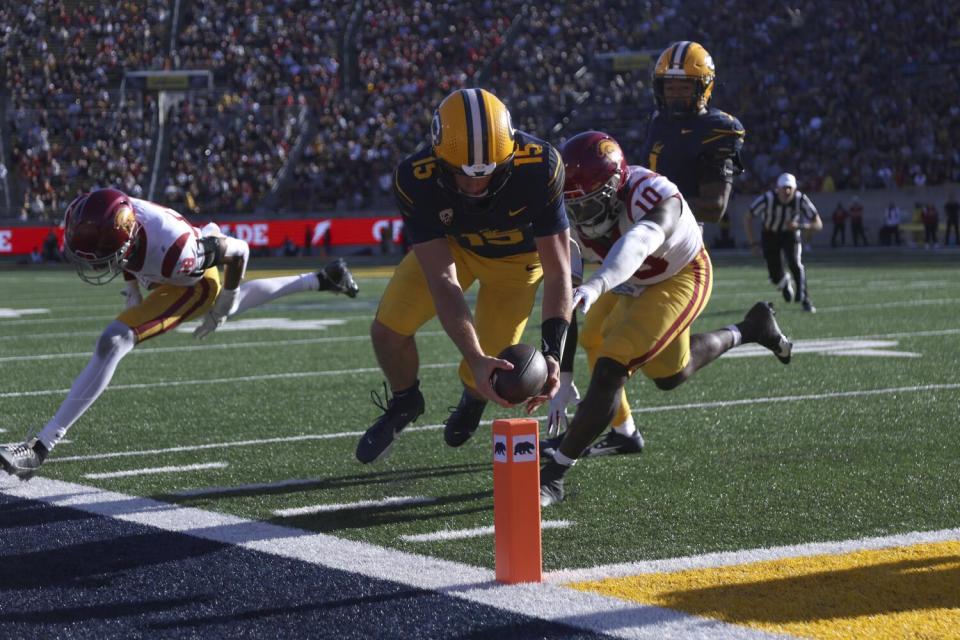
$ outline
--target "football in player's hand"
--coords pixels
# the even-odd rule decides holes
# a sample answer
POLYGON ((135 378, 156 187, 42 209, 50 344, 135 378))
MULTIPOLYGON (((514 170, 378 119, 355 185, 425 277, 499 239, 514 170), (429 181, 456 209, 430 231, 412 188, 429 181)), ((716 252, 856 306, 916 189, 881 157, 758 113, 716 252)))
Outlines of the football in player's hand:
POLYGON ((498 354, 498 358, 509 361, 514 365, 514 369, 508 370, 498 369, 491 378, 493 388, 500 397, 513 404, 521 403, 540 393, 546 383, 548 374, 547 363, 539 350, 527 344, 519 343, 508 347, 498 354))

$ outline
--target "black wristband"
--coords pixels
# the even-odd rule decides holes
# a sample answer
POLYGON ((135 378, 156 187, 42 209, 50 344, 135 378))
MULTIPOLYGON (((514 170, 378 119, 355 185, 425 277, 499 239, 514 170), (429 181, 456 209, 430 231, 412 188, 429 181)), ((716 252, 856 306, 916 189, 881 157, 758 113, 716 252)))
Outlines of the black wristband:
POLYGON ((576 312, 573 312, 566 336, 562 358, 560 362, 560 371, 565 372, 572 373, 574 369, 574 362, 578 338, 578 322, 576 316, 576 312))
POLYGON ((559 317, 554 317, 543 321, 541 325, 541 348, 544 356, 553 356, 559 364, 562 357, 566 335, 569 327, 569 323, 566 319, 559 317))

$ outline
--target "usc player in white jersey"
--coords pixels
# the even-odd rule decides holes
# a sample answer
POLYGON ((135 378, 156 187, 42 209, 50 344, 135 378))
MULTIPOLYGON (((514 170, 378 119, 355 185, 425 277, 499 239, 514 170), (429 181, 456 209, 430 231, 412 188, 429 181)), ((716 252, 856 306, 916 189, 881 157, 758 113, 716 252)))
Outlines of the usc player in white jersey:
MULTIPOLYGON (((628 166, 618 143, 605 133, 590 131, 573 136, 560 148, 566 171, 564 195, 573 237, 585 259, 602 265, 573 291, 573 305, 587 313, 580 340, 587 352, 591 375, 589 387, 548 463, 541 470, 541 506, 548 506, 564 500, 564 475, 619 413, 631 414, 622 389, 631 375, 639 370, 663 390, 673 389, 728 350, 742 343, 756 342, 771 350, 784 365, 790 361, 792 345, 777 325, 771 303, 757 302, 741 322, 712 332, 690 335, 689 327, 710 300, 713 270, 696 219, 674 183, 642 166, 628 166)), ((573 396, 572 367, 576 333, 570 332, 561 366, 561 390, 551 403, 548 423, 552 436, 565 420, 565 403, 573 396)))
POLYGON ((188 319, 203 318, 193 335, 203 339, 232 316, 285 295, 308 290, 330 291, 355 297, 359 289, 343 259, 334 260, 319 271, 296 276, 261 279, 241 283, 250 256, 247 242, 224 236, 214 223, 198 229, 172 209, 131 197, 116 189, 101 189, 80 196, 68 206, 65 217, 64 255, 74 264, 81 279, 91 284, 104 285, 122 273, 126 281, 126 308, 100 334, 89 363, 74 382, 59 410, 36 437, 16 445, 0 447, 0 464, 7 473, 25 480, 31 478, 57 443, 107 387, 120 360, 139 343, 172 330, 188 319), (219 266, 224 266, 223 284, 220 279, 219 266))

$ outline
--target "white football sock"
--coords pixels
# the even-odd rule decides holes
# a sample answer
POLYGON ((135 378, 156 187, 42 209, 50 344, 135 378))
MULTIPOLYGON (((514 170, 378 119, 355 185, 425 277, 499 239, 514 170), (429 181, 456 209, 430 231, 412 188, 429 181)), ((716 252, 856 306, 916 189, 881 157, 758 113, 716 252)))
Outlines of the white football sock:
POLYGON ((631 414, 626 421, 621 424, 612 426, 613 430, 625 436, 631 436, 636 430, 634 419, 631 414))
POLYGON ((742 344, 742 335, 740 329, 734 323, 725 327, 725 329, 731 332, 733 336, 733 344, 731 348, 738 346, 742 344))
POLYGON ((277 298, 304 291, 319 291, 319 281, 316 273, 308 273, 295 276, 277 277, 246 281, 238 287, 238 301, 236 309, 233 315, 239 314, 249 309, 263 305, 277 298))
POLYGON ((67 397, 63 402, 55 415, 36 437, 49 452, 64 437, 69 429, 106 389, 121 359, 135 347, 136 341, 133 331, 120 321, 115 320, 106 328, 98 339, 92 356, 87 366, 75 380, 67 397))
POLYGON ((557 463, 569 467, 574 465, 578 460, 570 458, 563 454, 558 450, 553 454, 553 460, 557 463))

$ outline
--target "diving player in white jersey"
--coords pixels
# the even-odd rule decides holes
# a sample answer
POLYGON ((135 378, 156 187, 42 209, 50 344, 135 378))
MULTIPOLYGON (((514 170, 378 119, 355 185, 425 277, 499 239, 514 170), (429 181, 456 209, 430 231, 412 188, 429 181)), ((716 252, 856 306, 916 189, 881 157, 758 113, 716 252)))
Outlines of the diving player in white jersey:
POLYGON ((198 229, 172 209, 131 197, 116 189, 101 189, 78 197, 68 206, 64 222, 65 230, 64 253, 77 269, 80 279, 93 284, 106 284, 122 272, 127 283, 125 310, 102 331, 89 363, 74 382, 59 410, 34 439, 0 449, 0 465, 7 473, 26 480, 33 476, 55 445, 64 438, 68 430, 106 389, 120 360, 139 343, 172 330, 188 319, 203 318, 193 335, 202 339, 232 316, 285 295, 310 290, 330 291, 355 297, 359 289, 343 259, 334 260, 319 271, 296 276, 261 279, 241 283, 250 256, 247 242, 224 236, 214 223, 198 229), (224 266, 223 285, 217 267, 224 266), (149 290, 144 298, 139 285, 149 290))
MULTIPOLYGON (((741 322, 712 332, 690 335, 689 327, 710 300, 713 270, 696 219, 674 183, 642 166, 628 166, 618 143, 607 134, 591 131, 575 135, 560 148, 566 171, 564 195, 572 233, 585 259, 602 265, 573 291, 574 308, 581 307, 587 316, 580 340, 587 352, 591 375, 589 387, 556 450, 541 472, 541 506, 548 506, 564 500, 564 475, 610 423, 619 404, 624 384, 638 369, 664 391, 675 388, 726 351, 742 343, 756 342, 771 350, 784 363, 789 363, 792 345, 777 325, 771 303, 757 302, 741 322)), ((569 336, 561 366, 562 385, 572 384, 573 338, 569 336)), ((549 425, 553 436, 565 415, 562 400, 551 403, 549 425)), ((566 398, 572 395, 561 390, 556 398, 566 398)))

